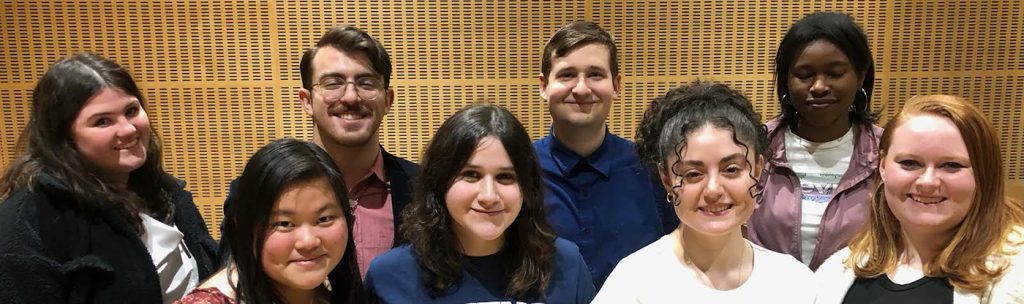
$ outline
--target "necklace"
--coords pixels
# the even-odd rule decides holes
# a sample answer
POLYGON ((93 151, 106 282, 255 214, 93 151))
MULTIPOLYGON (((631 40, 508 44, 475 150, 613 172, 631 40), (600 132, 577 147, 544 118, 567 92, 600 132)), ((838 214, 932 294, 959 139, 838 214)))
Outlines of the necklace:
POLYGON ((685 264, 693 268, 705 285, 718 290, 729 290, 741 287, 743 282, 742 278, 746 261, 748 249, 752 252, 752 248, 748 242, 744 241, 741 250, 741 255, 736 268, 737 270, 734 277, 735 286, 730 286, 724 289, 716 286, 711 280, 705 272, 700 270, 694 263, 687 250, 683 249, 683 258, 685 264))

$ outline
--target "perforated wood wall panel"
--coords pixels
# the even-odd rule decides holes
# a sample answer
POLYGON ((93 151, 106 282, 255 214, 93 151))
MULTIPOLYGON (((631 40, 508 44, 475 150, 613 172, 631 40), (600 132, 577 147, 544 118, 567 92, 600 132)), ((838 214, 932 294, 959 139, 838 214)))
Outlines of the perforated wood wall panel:
POLYGON ((534 139, 546 135, 550 122, 545 105, 537 93, 540 53, 547 38, 565 22, 582 19, 595 20, 617 38, 624 88, 609 117, 610 131, 631 139, 645 105, 668 89, 700 77, 725 82, 745 92, 765 120, 778 115, 771 75, 775 48, 789 25, 811 11, 836 10, 851 13, 866 30, 878 69, 872 107, 881 111, 884 122, 912 95, 938 93, 959 94, 977 102, 1000 131, 1008 177, 1017 196, 1024 196, 1024 4, 1020 1, 601 1, 498 1, 466 0, 432 1, 171 1, 167 0, 119 1, 0 1, 0 108, 1 126, 0 167, 6 167, 15 154, 15 141, 28 117, 32 86, 56 59, 88 49, 119 62, 132 71, 150 103, 151 117, 165 145, 164 163, 168 171, 186 180, 215 237, 228 182, 237 176, 248 157, 264 143, 279 137, 313 138, 313 125, 299 107, 296 90, 300 84, 297 66, 302 50, 312 45, 327 28, 348 23, 367 30, 386 45, 394 62, 393 86, 397 102, 381 128, 383 145, 391 152, 415 161, 443 119, 463 106, 485 100, 506 106, 521 119, 534 139))

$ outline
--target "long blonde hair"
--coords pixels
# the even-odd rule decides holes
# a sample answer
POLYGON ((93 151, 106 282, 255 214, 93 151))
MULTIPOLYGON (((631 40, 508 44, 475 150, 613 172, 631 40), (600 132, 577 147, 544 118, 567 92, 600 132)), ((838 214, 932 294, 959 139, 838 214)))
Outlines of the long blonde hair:
MULTIPOLYGON (((1004 194, 1003 166, 1000 157, 1000 144, 995 130, 976 107, 962 98, 946 95, 930 95, 911 98, 897 115, 886 124, 880 143, 880 157, 884 158, 891 144, 894 131, 909 118, 920 115, 936 115, 950 119, 959 130, 967 147, 977 189, 970 209, 949 243, 930 261, 923 261, 924 273, 929 276, 945 277, 957 288, 977 293, 981 292, 996 278, 1002 275, 1008 267, 1005 263, 989 263, 991 257, 1012 254, 1004 244, 1015 227, 1024 222, 1024 213, 1019 203, 1006 198, 1004 194)), ((884 193, 885 184, 879 178, 870 202, 868 220, 865 228, 850 241, 851 256, 845 261, 846 266, 853 269, 857 277, 873 277, 885 274, 895 268, 901 255, 906 249, 899 222, 888 207, 884 193)))

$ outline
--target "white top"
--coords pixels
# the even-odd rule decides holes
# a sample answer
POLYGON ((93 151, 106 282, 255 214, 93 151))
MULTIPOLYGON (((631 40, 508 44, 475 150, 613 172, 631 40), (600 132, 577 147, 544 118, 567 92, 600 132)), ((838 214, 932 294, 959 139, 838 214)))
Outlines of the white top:
POLYGON ((717 290, 705 285, 699 278, 696 271, 679 260, 673 250, 678 241, 675 235, 669 234, 622 259, 612 272, 592 303, 754 303, 812 303, 814 298, 812 272, 804 265, 797 261, 791 256, 773 252, 751 243, 754 254, 753 268, 749 278, 740 286, 728 291, 717 290))
MULTIPOLYGON (((987 304, 1024 303, 1024 227, 1015 227, 1003 245, 1012 254, 1007 256, 993 254, 987 258, 988 265, 999 265, 1006 263, 1010 266, 1002 276, 994 280, 982 294, 974 294, 954 287, 953 304, 973 304, 978 303, 987 304)), ((813 289, 817 292, 815 303, 834 304, 840 304, 856 278, 852 269, 845 267, 844 262, 851 253, 849 248, 843 248, 825 261, 817 270, 814 275, 817 287, 813 289)))
POLYGON ((164 303, 170 303, 181 298, 198 285, 199 281, 198 267, 195 260, 184 243, 183 234, 173 225, 168 225, 140 212, 144 233, 141 238, 152 258, 159 277, 164 303))
POLYGON ((821 143, 805 140, 788 129, 785 134, 786 158, 799 179, 802 189, 801 220, 801 260, 808 265, 812 259, 817 243, 818 232, 822 217, 838 186, 843 174, 847 171, 854 148, 853 127, 844 135, 837 140, 821 143))

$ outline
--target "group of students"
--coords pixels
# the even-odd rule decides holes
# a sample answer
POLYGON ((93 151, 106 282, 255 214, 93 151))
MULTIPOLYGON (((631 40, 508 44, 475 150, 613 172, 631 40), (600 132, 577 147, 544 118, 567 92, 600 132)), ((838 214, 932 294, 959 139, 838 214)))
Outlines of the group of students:
POLYGON ((864 32, 845 13, 812 13, 791 26, 776 53, 775 82, 782 115, 764 124, 746 96, 722 83, 698 81, 671 89, 648 105, 633 143, 608 132, 605 119, 621 88, 613 39, 594 22, 573 22, 558 30, 544 47, 539 89, 553 118, 550 134, 534 143, 515 115, 500 106, 480 104, 463 108, 445 120, 423 152, 419 166, 383 151, 377 130, 396 99, 390 85, 391 61, 380 43, 356 27, 333 28, 301 57, 299 103, 317 127, 313 142, 280 138, 255 151, 228 191, 220 246, 213 240, 182 182, 162 171, 160 141, 147 116, 146 103, 128 72, 112 61, 87 53, 63 59, 50 68, 33 91, 31 116, 23 134, 26 152, 9 166, 0 183, 0 303, 751 303, 1024 303, 1024 211, 1019 203, 1006 198, 998 134, 978 109, 962 98, 943 95, 915 96, 881 129, 869 107, 875 69, 864 32))

